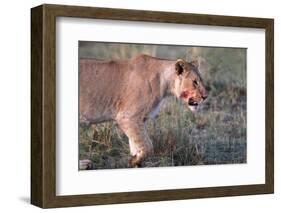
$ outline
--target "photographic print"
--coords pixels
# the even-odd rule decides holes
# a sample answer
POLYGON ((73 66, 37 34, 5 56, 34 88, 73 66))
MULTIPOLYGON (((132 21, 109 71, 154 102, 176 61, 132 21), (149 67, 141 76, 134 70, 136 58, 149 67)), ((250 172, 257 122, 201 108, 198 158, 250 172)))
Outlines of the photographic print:
POLYGON ((116 43, 83 41, 79 41, 79 170, 100 169, 161 167, 247 163, 246 118, 246 60, 247 48, 185 46, 169 45, 116 43))
POLYGON ((129 203, 262 194, 274 193, 274 19, 260 18, 136 10, 44 4, 31 9, 31 203, 42 208, 46 208, 129 203))

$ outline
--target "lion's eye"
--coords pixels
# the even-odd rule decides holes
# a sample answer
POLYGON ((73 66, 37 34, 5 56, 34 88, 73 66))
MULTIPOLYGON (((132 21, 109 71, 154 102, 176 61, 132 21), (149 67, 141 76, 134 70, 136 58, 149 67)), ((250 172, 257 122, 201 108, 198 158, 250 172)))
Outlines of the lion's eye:
POLYGON ((194 85, 196 85, 197 87, 198 83, 196 80, 195 80, 193 81, 194 85))

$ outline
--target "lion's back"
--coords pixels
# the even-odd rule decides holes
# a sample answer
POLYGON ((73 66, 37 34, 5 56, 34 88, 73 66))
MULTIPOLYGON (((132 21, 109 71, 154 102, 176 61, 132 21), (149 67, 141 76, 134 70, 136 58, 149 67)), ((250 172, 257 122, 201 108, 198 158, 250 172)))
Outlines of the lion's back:
POLYGON ((80 59, 79 68, 79 89, 80 113, 84 116, 86 120, 94 120, 100 117, 105 117, 102 120, 111 118, 114 110, 113 106, 116 101, 122 94, 126 80, 126 69, 120 66, 121 65, 114 61, 105 61, 93 59, 80 59))

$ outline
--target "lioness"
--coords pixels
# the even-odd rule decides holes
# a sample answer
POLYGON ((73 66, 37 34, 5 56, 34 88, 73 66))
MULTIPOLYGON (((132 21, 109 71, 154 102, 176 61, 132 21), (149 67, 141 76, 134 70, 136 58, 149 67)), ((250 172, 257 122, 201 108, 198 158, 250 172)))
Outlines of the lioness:
POLYGON ((136 167, 140 166, 145 157, 153 153, 153 145, 147 133, 145 126, 145 122, 148 117, 154 117, 157 113, 162 100, 168 96, 173 95, 182 100, 190 107, 192 111, 195 111, 200 103, 207 98, 207 93, 198 70, 198 63, 194 62, 189 63, 181 59, 173 60, 160 59, 146 55, 140 55, 136 57, 128 60, 109 60, 109 61, 90 59, 80 59, 80 80, 80 123, 87 122, 93 124, 106 121, 115 120, 129 139, 130 152, 131 156, 130 162, 131 166, 136 167))

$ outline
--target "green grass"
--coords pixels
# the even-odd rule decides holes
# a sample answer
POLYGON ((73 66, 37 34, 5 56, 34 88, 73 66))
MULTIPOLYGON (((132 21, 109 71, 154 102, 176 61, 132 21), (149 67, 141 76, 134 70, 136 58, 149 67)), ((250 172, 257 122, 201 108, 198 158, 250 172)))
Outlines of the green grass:
MULTIPOLYGON (((247 148, 246 137, 246 49, 216 48, 166 47, 161 46, 160 48, 137 45, 130 46, 114 45, 109 46, 103 43, 91 43, 86 45, 87 42, 81 45, 80 52, 80 56, 84 56, 99 58, 115 57, 126 58, 144 51, 159 57, 162 56, 168 58, 179 58, 178 54, 187 53, 186 58, 193 56, 202 58, 208 63, 208 67, 203 70, 203 79, 205 80, 207 89, 210 91, 208 99, 203 103, 198 113, 194 114, 179 101, 175 98, 169 98, 161 110, 159 115, 154 122, 151 120, 147 120, 147 129, 154 146, 154 155, 145 160, 142 167, 159 167, 193 165, 227 164, 242 163, 246 163, 247 159, 246 152, 247 148), (166 48, 170 50, 169 55, 166 55, 166 48), (111 51, 111 55, 107 54, 111 51)), ((91 126, 80 125, 80 159, 90 159, 93 163, 93 169, 102 169, 125 168, 129 167, 128 163, 129 157, 129 149, 128 140, 124 133, 120 130, 115 122, 109 122, 91 126)))

